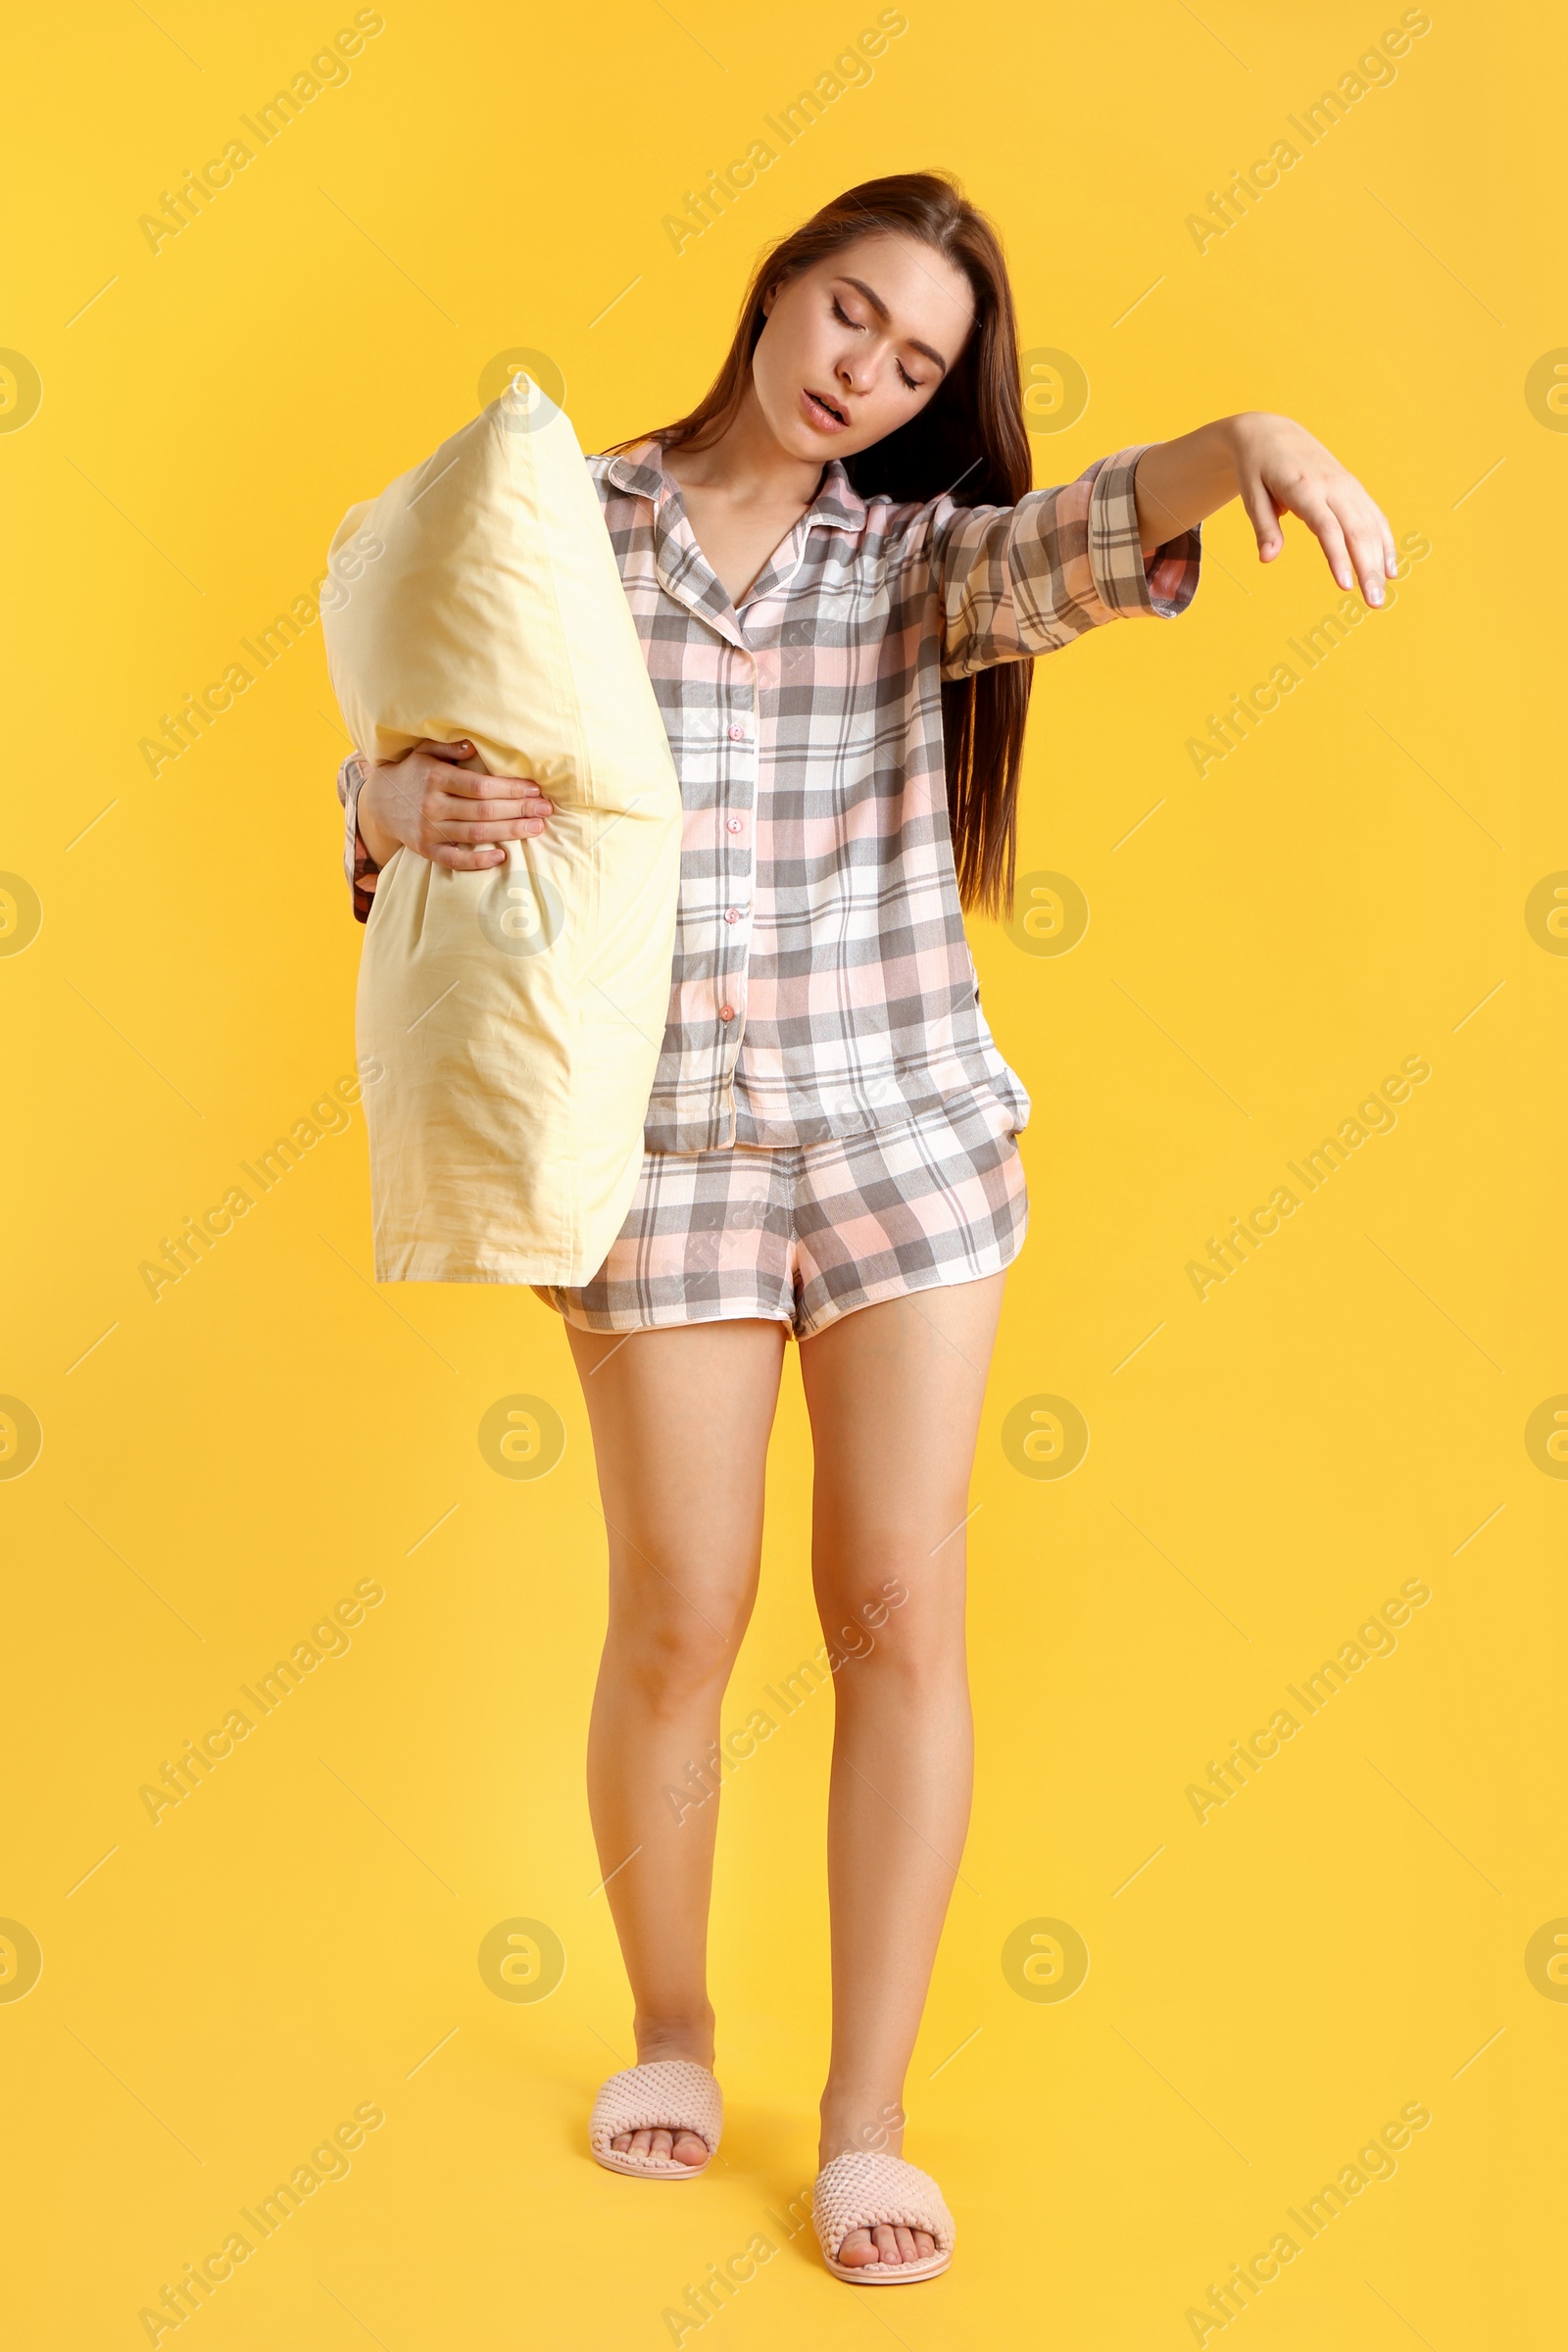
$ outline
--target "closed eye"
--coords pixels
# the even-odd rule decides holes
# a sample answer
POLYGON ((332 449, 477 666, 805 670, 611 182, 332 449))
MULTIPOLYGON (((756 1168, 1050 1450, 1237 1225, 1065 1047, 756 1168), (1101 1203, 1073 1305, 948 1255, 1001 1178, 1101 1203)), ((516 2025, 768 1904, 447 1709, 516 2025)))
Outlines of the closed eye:
MULTIPOLYGON (((866 331, 862 323, 852 319, 842 307, 837 297, 833 296, 831 300, 833 316, 838 321, 858 331, 866 331)), ((896 358, 896 367, 900 378, 906 387, 912 391, 923 387, 909 377, 901 361, 896 358)))

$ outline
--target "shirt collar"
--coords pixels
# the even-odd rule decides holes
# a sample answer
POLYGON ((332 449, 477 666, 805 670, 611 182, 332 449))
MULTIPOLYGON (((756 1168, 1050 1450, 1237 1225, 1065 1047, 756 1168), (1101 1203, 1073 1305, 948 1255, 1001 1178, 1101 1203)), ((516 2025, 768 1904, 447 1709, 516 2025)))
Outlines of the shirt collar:
MULTIPOLYGON (((860 532, 865 528, 867 505, 853 488, 843 463, 834 459, 827 464, 815 499, 795 528, 799 530, 818 526, 860 532)), ((662 494, 678 487, 663 466, 661 443, 652 437, 610 459, 606 476, 617 488, 657 502, 662 494)))

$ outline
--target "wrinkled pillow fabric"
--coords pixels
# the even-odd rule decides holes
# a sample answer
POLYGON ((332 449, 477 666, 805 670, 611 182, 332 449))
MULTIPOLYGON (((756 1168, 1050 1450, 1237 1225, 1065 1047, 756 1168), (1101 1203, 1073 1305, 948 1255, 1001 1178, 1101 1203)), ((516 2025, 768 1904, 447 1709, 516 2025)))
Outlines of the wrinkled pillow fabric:
POLYGON ((389 760, 423 738, 472 741, 484 770, 534 778, 555 807, 542 834, 510 846, 506 865, 461 873, 399 849, 381 871, 364 940, 356 1012, 370 1154, 375 1274, 382 1281, 486 1281, 581 1287, 598 1270, 624 1220, 641 1167, 642 1131, 668 1008, 680 862, 681 806, 678 780, 593 482, 568 418, 522 375, 497 401, 418 466, 344 517, 332 553, 381 544, 382 554, 344 567, 340 598, 322 616, 331 678, 353 742, 369 759, 389 760))

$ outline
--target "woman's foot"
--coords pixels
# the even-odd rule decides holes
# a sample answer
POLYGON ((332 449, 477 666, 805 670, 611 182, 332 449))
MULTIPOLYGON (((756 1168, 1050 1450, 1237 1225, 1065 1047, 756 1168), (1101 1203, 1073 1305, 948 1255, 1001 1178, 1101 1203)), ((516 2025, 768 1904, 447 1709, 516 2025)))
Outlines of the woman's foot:
MULTIPOLYGON (((891 2224, 850 2230, 838 2250, 837 2260, 846 2267, 859 2269, 878 2262, 892 2268, 927 2259, 936 2252, 936 2240, 929 2232, 891 2224)), ((837 2128, 837 2118, 831 2126, 825 2107, 819 2145, 818 2170, 838 2154, 862 2150, 902 2157, 904 2133, 901 2105, 893 2101, 892 2112, 900 2121, 887 2120, 889 2109, 873 2110, 876 2120, 852 2128, 837 2128)))
POLYGON ((671 2158, 678 2163, 695 2166, 706 2162, 710 2152, 705 2142, 691 2131, 644 2130, 631 2134, 621 2133, 612 2138, 611 2146, 617 2153, 671 2158))
MULTIPOLYGON (((704 2164, 710 2154, 707 2143, 694 2132, 676 2127, 665 2129, 653 2128, 615 2135, 609 2144, 615 2153, 657 2157, 695 2167, 704 2164)), ((714 2053, 710 2023, 706 2033, 638 2035, 638 2065, 644 2065, 672 2060, 686 2060, 711 2070, 714 2053)))
POLYGON ((862 2229, 849 2232, 839 2248, 837 2259, 847 2268, 860 2268, 873 2263, 883 2263, 891 2267, 927 2258, 935 2252, 936 2241, 929 2232, 880 2225, 873 2231, 862 2229))

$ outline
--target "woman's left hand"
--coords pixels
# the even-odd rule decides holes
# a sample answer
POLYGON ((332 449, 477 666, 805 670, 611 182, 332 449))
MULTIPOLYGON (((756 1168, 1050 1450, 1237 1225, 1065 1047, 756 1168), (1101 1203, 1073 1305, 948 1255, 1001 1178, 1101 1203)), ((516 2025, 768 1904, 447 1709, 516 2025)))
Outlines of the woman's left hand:
POLYGON ((1395 576, 1396 557, 1390 521, 1359 481, 1304 427, 1287 416, 1254 411, 1228 419, 1236 466, 1237 491, 1254 527, 1260 561, 1272 562, 1283 549, 1280 515, 1294 514, 1317 536, 1337 584, 1349 591, 1358 579, 1367 604, 1384 604, 1383 578, 1395 576))

